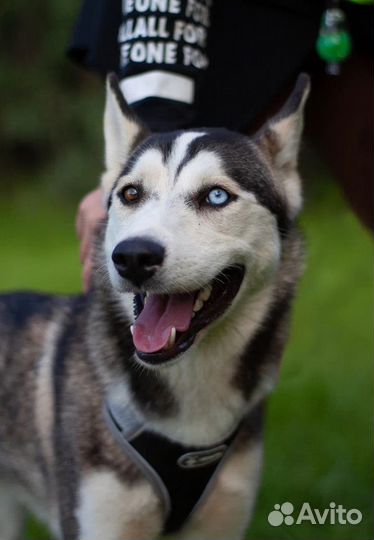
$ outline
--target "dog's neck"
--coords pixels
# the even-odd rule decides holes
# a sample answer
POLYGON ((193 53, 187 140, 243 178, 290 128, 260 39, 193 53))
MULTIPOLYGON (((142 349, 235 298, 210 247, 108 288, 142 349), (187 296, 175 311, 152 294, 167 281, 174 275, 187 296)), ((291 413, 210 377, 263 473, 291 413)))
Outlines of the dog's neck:
POLYGON ((186 353, 186 357, 168 368, 162 374, 175 395, 178 407, 175 416, 160 417, 152 419, 152 426, 159 431, 182 442, 190 444, 213 444, 228 436, 238 425, 248 411, 263 395, 263 386, 261 382, 257 395, 246 396, 237 381, 237 376, 241 363, 246 361, 245 355, 249 343, 266 316, 272 295, 268 288, 255 296, 250 304, 239 306, 230 316, 208 332, 195 347, 186 353))
MULTIPOLYGON (((115 388, 116 399, 129 400, 129 395, 149 428, 179 442, 190 445, 207 445, 214 444, 225 438, 235 429, 251 407, 261 399, 270 389, 274 378, 271 372, 263 373, 261 379, 256 384, 256 392, 247 396, 238 382, 244 361, 252 362, 250 358, 246 359, 246 352, 251 341, 263 323, 268 314, 273 293, 273 286, 268 286, 249 300, 240 302, 226 318, 208 331, 198 343, 173 363, 156 370, 141 366, 133 357, 124 360, 125 377, 120 379, 113 377, 110 389, 115 388)), ((122 332, 130 333, 126 329, 122 328, 122 332)))

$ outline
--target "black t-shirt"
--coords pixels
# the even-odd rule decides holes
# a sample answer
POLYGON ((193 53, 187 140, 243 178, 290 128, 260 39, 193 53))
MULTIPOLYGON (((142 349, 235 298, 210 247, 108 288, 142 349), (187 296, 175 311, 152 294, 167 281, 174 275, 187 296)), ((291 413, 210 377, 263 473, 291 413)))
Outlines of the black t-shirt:
MULTIPOLYGON (((265 109, 280 90, 299 72, 304 69, 307 62, 313 56, 322 12, 326 3, 322 0, 84 0, 69 50, 70 57, 86 67, 103 75, 111 71, 117 72, 121 80, 121 87, 127 100, 146 123, 156 132, 186 127, 221 126, 241 131, 246 130, 253 120, 265 109)), ((372 15, 372 9, 348 5, 349 10, 356 8, 372 15)))

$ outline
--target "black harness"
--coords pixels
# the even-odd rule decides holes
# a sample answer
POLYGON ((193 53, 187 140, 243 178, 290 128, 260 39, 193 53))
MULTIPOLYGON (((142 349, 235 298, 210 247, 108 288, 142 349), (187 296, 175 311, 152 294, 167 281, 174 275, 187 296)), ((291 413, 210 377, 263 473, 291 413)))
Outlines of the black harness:
POLYGON ((216 474, 221 467, 239 430, 239 426, 226 438, 213 446, 205 447, 186 446, 170 440, 156 433, 147 430, 145 425, 140 421, 135 410, 129 404, 125 406, 119 406, 107 401, 105 409, 106 420, 113 435, 129 457, 135 462, 159 493, 163 502, 165 513, 164 533, 171 533, 180 529, 191 514, 210 491, 215 479, 216 474))

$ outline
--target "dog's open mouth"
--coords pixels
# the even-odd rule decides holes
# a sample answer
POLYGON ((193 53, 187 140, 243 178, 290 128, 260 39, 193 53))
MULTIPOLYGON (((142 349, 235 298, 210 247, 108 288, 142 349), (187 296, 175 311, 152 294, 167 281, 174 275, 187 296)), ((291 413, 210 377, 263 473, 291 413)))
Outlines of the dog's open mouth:
POLYGON ((198 332, 220 317, 229 308, 238 292, 243 279, 245 270, 243 266, 230 266, 224 270, 209 284, 200 290, 187 293, 165 295, 153 294, 136 294, 134 300, 134 312, 136 320, 131 329, 134 343, 138 357, 147 363, 156 364, 163 363, 186 351, 193 343, 198 332))

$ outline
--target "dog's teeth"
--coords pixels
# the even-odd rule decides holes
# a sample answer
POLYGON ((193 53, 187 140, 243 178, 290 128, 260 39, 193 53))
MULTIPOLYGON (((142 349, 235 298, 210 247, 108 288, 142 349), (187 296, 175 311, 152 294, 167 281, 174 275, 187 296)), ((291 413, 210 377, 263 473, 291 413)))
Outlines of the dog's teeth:
POLYGON ((143 305, 145 306, 148 300, 148 298, 146 295, 143 300, 143 305))
POLYGON ((205 302, 206 301, 208 300, 210 296, 212 291, 212 286, 210 285, 208 285, 201 290, 200 289, 199 295, 199 299, 200 299, 205 302))
POLYGON ((174 327, 172 327, 171 334, 168 341, 166 348, 169 349, 173 347, 175 343, 176 339, 176 328, 174 327))
POLYGON ((194 311, 199 311, 203 307, 203 303, 208 300, 210 296, 212 291, 212 287, 211 285, 207 285, 207 286, 200 290, 194 305, 194 311))
POLYGON ((130 327, 130 331, 133 336, 134 330, 134 325, 131 325, 130 327))
POLYGON ((203 300, 202 300, 198 297, 195 302, 195 303, 193 307, 193 311, 196 312, 200 311, 202 308, 204 304, 203 300))

